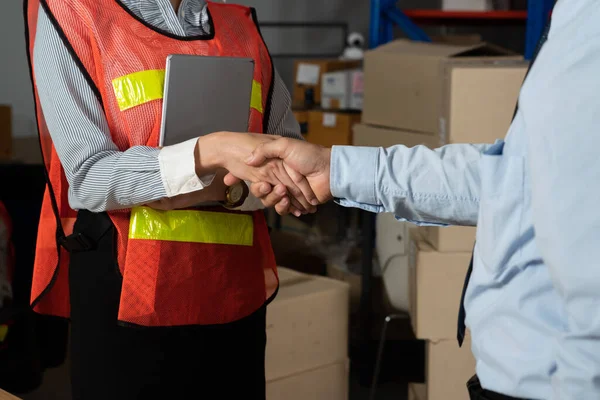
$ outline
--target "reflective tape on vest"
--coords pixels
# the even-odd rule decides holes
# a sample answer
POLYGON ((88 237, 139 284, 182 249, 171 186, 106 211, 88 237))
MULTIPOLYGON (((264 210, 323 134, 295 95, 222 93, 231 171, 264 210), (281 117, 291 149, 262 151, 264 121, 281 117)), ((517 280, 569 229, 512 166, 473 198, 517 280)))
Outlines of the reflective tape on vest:
POLYGON ((0 325, 0 343, 4 342, 8 334, 9 328, 9 326, 4 324, 2 325, 0 325))
POLYGON ((160 211, 147 207, 134 207, 131 212, 129 235, 130 239, 184 242, 247 246, 253 246, 254 230, 253 217, 246 214, 224 213, 209 211, 187 210, 160 211))
POLYGON ((264 110, 263 111, 262 92, 262 85, 258 82, 254 80, 253 80, 252 84, 251 103, 251 108, 253 108, 262 114, 264 110))
MULTIPOLYGON (((119 108, 122 111, 156 100, 162 99, 164 95, 165 74, 165 70, 147 70, 133 73, 114 79, 112 84, 119 108)), ((256 110, 262 114, 264 112, 262 98, 262 84, 253 79, 252 87, 250 107, 256 110)))
POLYGON ((148 70, 134 73, 117 78, 112 81, 113 88, 115 93, 120 110, 123 111, 155 100, 162 99, 164 91, 165 70, 148 70))

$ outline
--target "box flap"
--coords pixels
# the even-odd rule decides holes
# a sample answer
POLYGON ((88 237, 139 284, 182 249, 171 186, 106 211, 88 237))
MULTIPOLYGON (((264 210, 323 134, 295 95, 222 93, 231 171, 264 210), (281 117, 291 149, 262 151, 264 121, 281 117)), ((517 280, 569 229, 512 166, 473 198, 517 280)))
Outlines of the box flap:
POLYGON ((423 236, 423 232, 424 231, 420 230, 415 232, 415 243, 418 250, 418 251, 423 252, 434 252, 435 250, 432 245, 425 241, 423 236))
POLYGON ((496 45, 491 44, 486 42, 483 42, 476 45, 463 47, 471 47, 464 50, 459 53, 453 55, 453 57, 494 57, 511 56, 515 56, 518 54, 514 52, 496 45))
POLYGON ((419 42, 402 39, 381 46, 371 51, 374 53, 392 53, 401 54, 419 57, 428 57, 447 58, 464 57, 511 56, 517 54, 503 48, 484 42, 467 45, 462 45, 435 43, 419 42))
POLYGON ((289 280, 283 285, 276 298, 273 304, 280 304, 286 301, 296 301, 297 298, 304 297, 337 295, 337 293, 343 293, 343 296, 349 296, 349 284, 332 279, 318 276, 311 277, 313 276, 305 277, 299 277, 295 279, 289 280), (282 290, 284 286, 286 290, 282 290))

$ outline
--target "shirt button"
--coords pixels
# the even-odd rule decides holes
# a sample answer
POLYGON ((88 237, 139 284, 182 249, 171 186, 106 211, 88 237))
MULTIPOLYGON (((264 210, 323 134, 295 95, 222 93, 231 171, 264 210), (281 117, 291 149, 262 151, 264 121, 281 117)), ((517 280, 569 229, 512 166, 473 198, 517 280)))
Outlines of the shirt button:
POLYGON ((193 188, 197 187, 198 185, 199 184, 195 181, 191 182, 190 186, 193 188))

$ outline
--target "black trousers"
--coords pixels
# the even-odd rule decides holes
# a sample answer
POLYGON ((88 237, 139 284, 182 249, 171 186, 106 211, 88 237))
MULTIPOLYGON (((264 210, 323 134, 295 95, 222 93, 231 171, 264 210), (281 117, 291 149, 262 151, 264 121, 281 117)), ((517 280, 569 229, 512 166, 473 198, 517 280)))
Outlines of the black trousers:
POLYGON ((526 400, 504 395, 484 389, 482 388, 478 377, 475 375, 468 381, 467 386, 470 397, 471 400, 526 400))
MULTIPOLYGON (((266 307, 245 319, 225 325, 209 326, 141 328, 124 326, 116 323, 122 279, 116 262, 115 229, 111 225, 97 242, 94 251, 72 253, 70 269, 71 324, 71 371, 73 400, 194 399, 265 399, 265 381, 266 307)), ((83 233, 109 216, 81 211, 73 230, 83 233)))

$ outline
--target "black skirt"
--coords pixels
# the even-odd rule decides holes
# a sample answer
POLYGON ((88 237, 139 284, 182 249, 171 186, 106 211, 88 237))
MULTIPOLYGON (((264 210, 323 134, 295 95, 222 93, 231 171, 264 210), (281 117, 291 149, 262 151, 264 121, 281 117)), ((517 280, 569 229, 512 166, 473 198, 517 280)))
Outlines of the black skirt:
MULTIPOLYGON (((211 326, 170 327, 144 328, 119 325, 117 319, 122 279, 116 260, 115 228, 111 225, 97 242, 92 251, 72 253, 69 273, 71 306, 71 375, 74 400, 193 399, 265 399, 265 383, 266 307, 244 319, 230 324, 211 326)), ((74 231, 85 235, 86 231, 106 222, 109 217, 104 213, 99 214, 83 211, 78 216, 74 231)))

